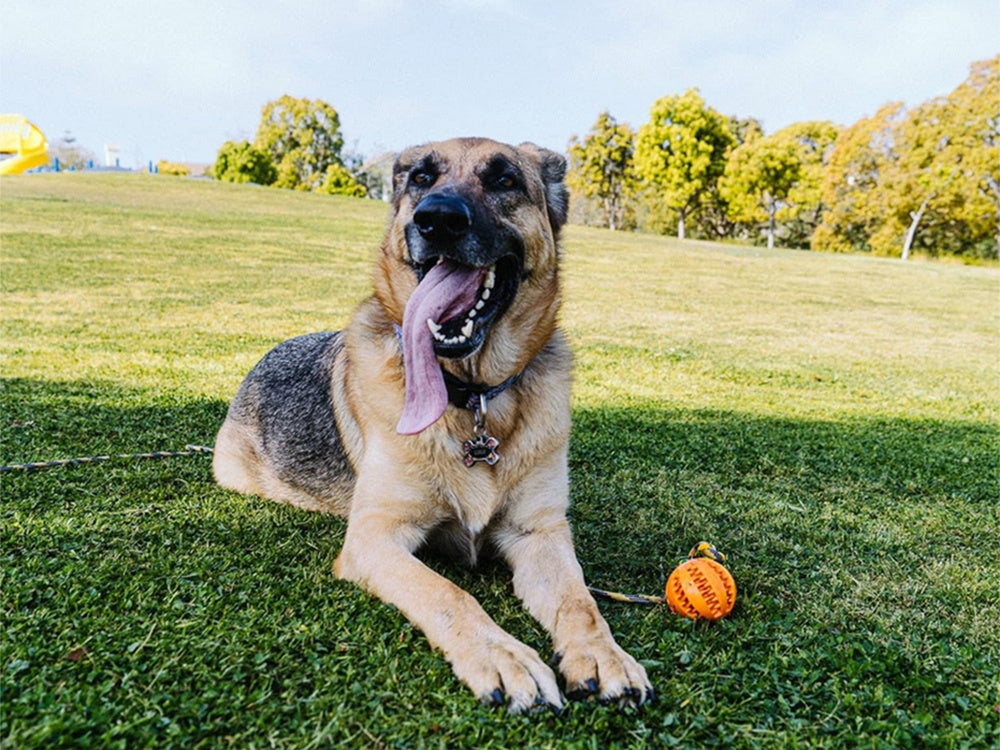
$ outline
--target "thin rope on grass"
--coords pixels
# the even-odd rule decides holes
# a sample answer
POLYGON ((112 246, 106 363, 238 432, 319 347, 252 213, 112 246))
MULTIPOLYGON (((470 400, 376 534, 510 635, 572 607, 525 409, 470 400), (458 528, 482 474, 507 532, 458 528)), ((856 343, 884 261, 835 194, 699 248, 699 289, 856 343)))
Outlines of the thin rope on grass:
POLYGON ((628 594, 603 590, 588 585, 588 590, 596 597, 616 602, 627 603, 651 605, 657 605, 665 603, 665 599, 662 597, 649 595, 635 594, 628 594))
POLYGON ((16 471, 30 471, 42 469, 98 463, 116 459, 157 459, 192 456, 202 454, 210 454, 214 452, 212 447, 188 444, 183 451, 159 451, 140 453, 106 455, 65 459, 6 465, 0 466, 0 473, 16 471))

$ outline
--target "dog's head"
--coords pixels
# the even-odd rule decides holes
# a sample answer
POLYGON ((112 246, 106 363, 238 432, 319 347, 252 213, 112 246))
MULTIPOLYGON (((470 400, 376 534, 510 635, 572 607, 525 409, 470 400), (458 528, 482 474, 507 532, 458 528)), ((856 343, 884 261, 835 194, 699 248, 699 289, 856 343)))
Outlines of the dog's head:
POLYGON ((566 166, 565 157, 528 143, 516 147, 482 139, 457 139, 410 148, 399 155, 394 166, 392 215, 376 280, 376 295, 393 320, 403 323, 404 347, 421 345, 417 334, 450 369, 465 370, 485 382, 512 368, 523 368, 552 335, 559 303, 557 237, 567 215, 567 192, 563 182, 566 166))

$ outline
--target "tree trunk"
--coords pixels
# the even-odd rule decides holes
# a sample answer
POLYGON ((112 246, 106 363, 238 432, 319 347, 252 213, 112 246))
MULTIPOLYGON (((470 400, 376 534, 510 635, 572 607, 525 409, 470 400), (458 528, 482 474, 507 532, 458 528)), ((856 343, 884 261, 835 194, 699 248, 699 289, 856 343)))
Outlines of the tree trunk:
POLYGON ((914 241, 918 226, 933 195, 927 196, 923 201, 916 212, 911 212, 910 215, 912 219, 911 223, 906 233, 901 255, 901 260, 908 260, 913 242, 914 241))
POLYGON ((777 208, 775 201, 770 201, 767 208, 768 214, 767 245, 768 249, 774 249, 775 232, 776 228, 775 216, 777 208))
POLYGON ((678 233, 677 235, 678 239, 685 239, 685 210, 681 209, 679 212, 678 233))
POLYGON ((998 181, 991 176, 986 177, 987 184, 997 200, 997 259, 1000 259, 1000 181, 998 181))

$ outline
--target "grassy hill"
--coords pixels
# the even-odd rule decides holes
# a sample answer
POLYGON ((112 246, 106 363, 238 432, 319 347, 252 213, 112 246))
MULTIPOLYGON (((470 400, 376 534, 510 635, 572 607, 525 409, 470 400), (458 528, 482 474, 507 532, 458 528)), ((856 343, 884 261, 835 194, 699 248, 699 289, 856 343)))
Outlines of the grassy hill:
MULTIPOLYGON (((708 538, 727 553, 741 592, 733 616, 713 625, 684 621, 661 610, 601 605, 620 643, 645 663, 661 700, 639 713, 576 703, 560 716, 510 717, 478 705, 397 611, 334 579, 330 569, 342 539, 343 521, 235 495, 213 486, 205 457, 85 465, 2 476, 3 634, 0 744, 4 747, 631 747, 653 746, 988 747, 1000 741, 1000 302, 998 269, 737 247, 569 227, 565 233, 566 289, 563 323, 578 355, 571 459, 574 530, 588 581, 606 588, 659 594, 669 571, 695 541, 708 538)), ((371 202, 164 177, 66 174, 5 178, 0 188, 1 464, 210 444, 241 377, 272 344, 301 332, 340 327, 367 292, 387 209, 371 202)), ((498 565, 472 572, 432 562, 477 597, 500 624, 550 657, 548 640, 513 598, 507 571, 498 565)))

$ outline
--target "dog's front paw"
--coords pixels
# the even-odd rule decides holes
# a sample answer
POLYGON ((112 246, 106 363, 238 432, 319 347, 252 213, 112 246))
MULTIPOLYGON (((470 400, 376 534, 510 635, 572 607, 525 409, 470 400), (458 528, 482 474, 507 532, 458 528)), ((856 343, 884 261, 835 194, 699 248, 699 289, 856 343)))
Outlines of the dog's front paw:
POLYGON ((617 644, 611 636, 597 636, 568 643, 556 656, 560 670, 565 677, 567 698, 579 700, 594 696, 604 703, 613 703, 623 706, 639 706, 654 699, 655 695, 644 668, 617 644))
POLYGON ((537 652, 504 632, 500 631, 448 655, 454 672, 486 705, 497 706, 506 705, 509 712, 518 713, 536 708, 549 708, 557 711, 561 709, 562 702, 554 673, 541 659, 537 652))

